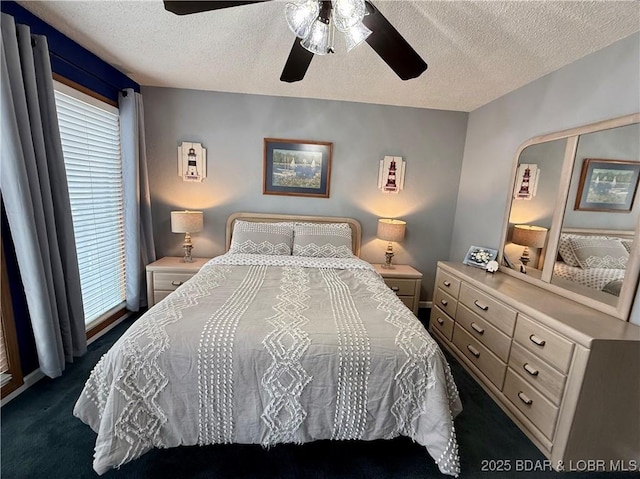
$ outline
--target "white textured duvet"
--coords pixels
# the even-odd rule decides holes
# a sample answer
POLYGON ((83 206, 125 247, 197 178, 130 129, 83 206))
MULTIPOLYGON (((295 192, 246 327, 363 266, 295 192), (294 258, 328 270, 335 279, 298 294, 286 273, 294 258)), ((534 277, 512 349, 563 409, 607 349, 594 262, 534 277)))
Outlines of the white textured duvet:
POLYGON ((152 448, 227 443, 303 443, 320 439, 378 439, 406 435, 425 446, 443 473, 458 475, 459 464, 453 418, 462 408, 447 362, 433 339, 369 264, 358 259, 327 259, 231 254, 212 259, 199 273, 136 321, 94 368, 73 412, 97 433, 94 468, 100 474, 131 461, 152 448))

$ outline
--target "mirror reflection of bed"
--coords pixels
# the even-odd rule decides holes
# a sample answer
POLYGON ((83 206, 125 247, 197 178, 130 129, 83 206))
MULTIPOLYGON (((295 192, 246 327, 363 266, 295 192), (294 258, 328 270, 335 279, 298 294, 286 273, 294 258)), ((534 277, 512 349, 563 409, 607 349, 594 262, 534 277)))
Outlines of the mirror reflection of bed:
POLYGON ((594 296, 604 302, 615 304, 620 293, 624 278, 634 237, 634 231, 604 230, 569 228, 561 231, 558 245, 558 249, 551 282, 557 285, 581 294, 594 296))
POLYGON ((599 204, 583 204, 581 193, 586 181, 585 170, 595 158, 604 163, 632 165, 640 163, 640 113, 630 115, 540 136, 526 141, 516 152, 513 170, 513 184, 503 226, 503 246, 500 259, 501 271, 623 320, 629 320, 640 276, 640 246, 633 240, 640 232, 640 188, 627 188, 624 207, 607 206, 610 202, 599 204), (517 228, 546 229, 546 236, 543 241, 536 241, 518 234, 517 228), (574 249, 578 250, 581 261, 575 258, 574 249))

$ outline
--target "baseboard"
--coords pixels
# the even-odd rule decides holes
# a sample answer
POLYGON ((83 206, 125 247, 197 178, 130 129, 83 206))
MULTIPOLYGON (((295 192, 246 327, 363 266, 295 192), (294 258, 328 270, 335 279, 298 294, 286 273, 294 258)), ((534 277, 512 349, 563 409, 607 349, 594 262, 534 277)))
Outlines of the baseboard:
POLYGON ((19 387, 4 398, 3 397, 0 403, 0 407, 2 407, 41 379, 45 377, 44 373, 39 369, 35 370, 23 378, 24 383, 19 387))
POLYGON ((419 308, 423 309, 424 308, 432 309, 432 301, 419 301, 419 308))

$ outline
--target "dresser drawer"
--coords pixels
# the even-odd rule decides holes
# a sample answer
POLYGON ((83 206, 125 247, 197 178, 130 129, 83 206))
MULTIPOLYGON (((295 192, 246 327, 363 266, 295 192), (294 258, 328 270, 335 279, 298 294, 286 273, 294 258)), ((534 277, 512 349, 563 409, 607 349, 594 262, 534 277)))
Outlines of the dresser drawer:
POLYGON ((154 290, 167 291, 172 291, 176 289, 181 285, 188 280, 193 277, 194 274, 190 273, 166 273, 156 272, 153 276, 154 286, 154 290))
POLYGON ((437 273, 436 286, 442 289, 457 299, 459 293, 461 281, 443 270, 439 269, 437 273))
POLYGON ((388 278, 383 279, 387 285, 399 296, 415 296, 416 281, 412 279, 388 278))
POLYGON ((456 322, 464 327, 467 332, 488 348, 504 362, 508 361, 509 352, 511 345, 511 339, 489 323, 468 309, 465 305, 459 304, 456 313, 456 322))
POLYGON ((566 377, 555 369, 547 364, 539 358, 515 342, 512 346, 508 364, 510 368, 517 372, 524 380, 530 384, 537 390, 543 394, 555 404, 559 405, 561 400, 564 388, 566 377))
POLYGON ((507 370, 503 391, 506 397, 549 439, 553 439, 553 434, 555 426, 558 410, 554 405, 510 369, 507 370))
POLYGON ((457 300, 452 296, 445 292, 439 288, 437 288, 434 297, 433 305, 437 306, 451 317, 455 319, 456 312, 457 306, 457 300))
POLYGON ((574 344, 556 333, 532 321, 521 314, 519 314, 514 336, 515 340, 519 342, 526 349, 532 353, 555 367, 565 374, 568 371, 572 356, 574 344))
POLYGON ((438 330, 447 340, 451 341, 454 325, 454 321, 437 307, 433 307, 430 318, 430 328, 438 330))
POLYGON ((414 305, 415 297, 413 296, 399 296, 399 298, 409 309, 413 311, 414 309, 414 305))
POLYGON ((512 336, 516 320, 517 312, 513 309, 487 295, 464 283, 460 287, 459 301, 481 317, 495 326, 509 336, 512 336))
POLYGON ((467 333, 459 324, 454 325, 453 342, 462 353, 499 389, 502 389, 506 368, 506 364, 503 362, 478 341, 467 333))

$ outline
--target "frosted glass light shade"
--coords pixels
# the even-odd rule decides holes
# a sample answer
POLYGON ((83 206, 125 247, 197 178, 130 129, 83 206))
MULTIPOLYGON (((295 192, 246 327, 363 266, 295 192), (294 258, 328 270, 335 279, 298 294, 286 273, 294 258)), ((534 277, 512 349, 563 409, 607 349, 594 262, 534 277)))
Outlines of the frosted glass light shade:
POLYGON ((340 31, 345 32, 356 24, 361 22, 364 17, 366 11, 365 2, 364 0, 332 0, 333 11, 332 14, 334 25, 340 31))
POLYGON ((199 211, 171 211, 171 230, 175 233, 191 233, 203 231, 203 212, 199 211))
POLYGON ((405 221, 390 219, 378 219, 377 238, 392 242, 399 242, 404 238, 405 234, 406 223, 405 221))
POLYGON ((368 36, 372 34, 372 31, 367 28, 361 21, 344 32, 344 36, 347 50, 348 53, 350 51, 364 41, 365 41, 368 36))
POLYGON ((285 18, 290 29, 300 38, 304 38, 308 36, 312 24, 319 14, 319 3, 314 0, 304 0, 294 3, 287 3, 285 7, 285 18))
POLYGON ((306 49, 311 52, 318 55, 324 55, 328 53, 329 43, 329 25, 318 19, 312 24, 309 35, 301 41, 301 45, 306 49))

